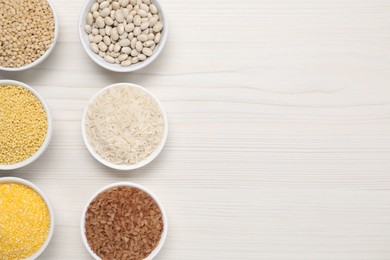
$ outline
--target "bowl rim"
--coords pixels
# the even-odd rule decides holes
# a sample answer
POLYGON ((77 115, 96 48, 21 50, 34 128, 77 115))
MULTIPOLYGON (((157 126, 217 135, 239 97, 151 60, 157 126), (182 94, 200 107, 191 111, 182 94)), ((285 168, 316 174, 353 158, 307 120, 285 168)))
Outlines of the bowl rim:
POLYGON ((141 69, 149 65, 160 55, 166 44, 167 39, 168 35, 168 21, 166 16, 166 12, 160 0, 152 0, 151 2, 158 8, 160 16, 160 20, 164 21, 164 27, 161 33, 161 40, 157 45, 152 55, 143 61, 127 67, 123 67, 118 64, 111 64, 107 62, 97 54, 92 52, 89 46, 90 43, 88 39, 88 35, 86 34, 84 29, 86 22, 85 22, 87 14, 89 11, 92 4, 97 0, 85 0, 82 8, 80 12, 78 23, 79 37, 84 50, 87 54, 95 63, 104 68, 111 71, 124 73, 136 71, 141 69))
POLYGON ((132 83, 114 83, 98 91, 88 102, 84 110, 81 122, 82 126, 81 127, 83 139, 87 149, 97 161, 110 168, 117 170, 124 171, 122 172, 138 169, 147 165, 153 161, 160 154, 164 147, 166 143, 168 136, 168 121, 166 112, 161 102, 155 95, 145 88, 139 85, 132 83), (159 109, 163 118, 164 124, 164 129, 162 138, 160 143, 158 147, 148 157, 141 161, 135 164, 127 165, 114 164, 104 159, 98 154, 94 150, 90 144, 86 133, 85 120, 86 115, 89 108, 93 101, 104 92, 112 88, 119 87, 121 86, 135 88, 139 89, 152 97, 152 99, 156 102, 159 109))
POLYGON ((155 194, 145 187, 141 185, 131 182, 117 182, 105 186, 96 191, 87 202, 82 212, 80 226, 80 230, 83 243, 85 247, 92 257, 96 260, 101 260, 101 258, 95 254, 93 250, 89 246, 85 233, 85 216, 88 208, 92 201, 101 193, 109 189, 116 187, 124 186, 129 187, 136 188, 148 194, 157 204, 161 211, 163 221, 164 229, 158 244, 154 249, 144 260, 152 260, 159 253, 163 246, 166 240, 168 231, 168 220, 166 211, 161 202, 155 194))
POLYGON ((59 32, 58 17, 53 5, 52 0, 46 0, 50 7, 52 11, 55 25, 54 26, 54 38, 52 43, 50 47, 45 51, 43 55, 42 55, 37 59, 31 63, 28 64, 21 67, 6 67, 0 66, 0 70, 4 71, 15 72, 20 71, 27 70, 34 67, 38 65, 42 62, 51 54, 55 47, 57 43, 59 32))
POLYGON ((39 194, 44 201, 47 207, 49 212, 50 220, 49 232, 45 241, 39 249, 38 251, 37 251, 32 255, 24 259, 28 260, 32 260, 36 259, 45 251, 49 244, 52 238, 54 232, 55 226, 55 222, 54 211, 52 206, 48 198, 44 192, 37 186, 31 182, 27 180, 21 178, 13 177, 0 177, 0 184, 3 183, 15 183, 24 185, 30 188, 39 194))
POLYGON ((32 155, 26 159, 20 162, 13 164, 0 164, 0 170, 14 170, 26 166, 30 164, 39 158, 45 151, 49 145, 53 134, 53 129, 52 118, 49 107, 47 103, 43 97, 33 88, 25 83, 19 81, 11 80, 0 80, 0 87, 8 85, 20 86, 28 90, 38 98, 42 105, 45 111, 48 125, 45 139, 40 148, 32 155))

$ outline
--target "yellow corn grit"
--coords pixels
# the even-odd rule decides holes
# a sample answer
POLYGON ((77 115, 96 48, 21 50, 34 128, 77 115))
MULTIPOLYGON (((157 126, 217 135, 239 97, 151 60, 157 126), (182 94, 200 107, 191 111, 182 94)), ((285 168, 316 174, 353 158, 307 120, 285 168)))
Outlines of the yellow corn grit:
POLYGON ((45 202, 39 194, 31 188, 21 184, 13 183, 0 183, 0 260, 12 260, 23 259, 32 255, 38 251, 44 243, 48 235, 50 226, 50 217, 48 208, 45 202))
POLYGON ((48 127, 47 116, 44 107, 38 98, 30 91, 20 86, 0 86, 0 164, 14 164, 22 161, 30 157, 39 150, 45 140, 48 127))

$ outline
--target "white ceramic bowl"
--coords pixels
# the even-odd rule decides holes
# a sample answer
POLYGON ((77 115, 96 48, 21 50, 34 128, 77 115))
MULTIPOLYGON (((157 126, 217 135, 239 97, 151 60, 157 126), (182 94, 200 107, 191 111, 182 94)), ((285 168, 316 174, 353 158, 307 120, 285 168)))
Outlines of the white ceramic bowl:
POLYGON ((44 107, 47 118, 48 127, 45 140, 44 141, 42 145, 38 151, 30 157, 23 161, 13 164, 0 164, 0 170, 11 170, 20 168, 25 166, 31 163, 40 157, 47 148, 50 142, 53 133, 52 120, 51 114, 48 106, 46 102, 40 94, 35 90, 31 87, 24 83, 18 81, 10 80, 0 80, 0 89, 2 86, 11 85, 20 86, 28 90, 34 94, 37 97, 44 107))
POLYGON ((36 60, 29 64, 25 65, 24 66, 15 68, 5 67, 0 66, 0 70, 7 71, 11 71, 11 72, 27 70, 36 66, 46 59, 51 53, 55 47, 55 46, 57 42, 59 32, 59 28, 57 15, 51 2, 51 0, 46 0, 48 3, 52 11, 55 24, 54 38, 52 43, 50 47, 46 50, 44 54, 36 60))
POLYGON ((0 183, 15 183, 24 185, 32 189, 40 195, 44 201, 48 208, 50 219, 50 223, 49 232, 47 237, 44 243, 38 251, 34 254, 26 259, 27 260, 33 260, 38 258, 43 252, 47 247, 51 240, 54 230, 55 222, 53 209, 47 197, 42 191, 42 190, 32 183, 26 180, 20 178, 10 177, 3 177, 1 178, 0 179, 0 183))
POLYGON ((166 142, 168 134, 168 122, 166 113, 160 101, 151 92, 144 88, 138 85, 130 83, 117 83, 108 86, 99 91, 89 102, 84 112, 82 120, 82 135, 86 146, 88 150, 93 156, 97 160, 104 165, 111 168, 118 170, 127 171, 137 169, 142 167, 148 164, 154 160, 158 156, 162 150, 166 142), (162 138, 160 144, 154 152, 148 157, 144 160, 136 164, 126 165, 120 165, 112 163, 104 159, 98 154, 97 154, 93 148, 90 144, 86 133, 85 124, 85 119, 89 106, 94 100, 96 98, 102 93, 111 88, 117 87, 120 86, 126 86, 140 89, 149 95, 155 100, 158 105, 164 121, 164 130, 162 138))
POLYGON ((93 52, 90 48, 90 44, 87 33, 85 32, 86 18, 93 4, 97 0, 85 0, 84 6, 83 6, 80 14, 78 28, 79 26, 79 34, 81 42, 86 52, 91 59, 96 63, 102 67, 109 70, 117 72, 130 72, 138 70, 143 68, 152 63, 159 55, 162 51, 164 47, 167 40, 168 34, 168 24, 165 11, 164 10, 160 0, 150 0, 157 8, 159 12, 160 20, 163 23, 164 27, 161 33, 161 40, 157 45, 152 55, 145 60, 131 65, 127 67, 124 67, 119 64, 112 64, 107 62, 97 54, 93 52))
POLYGON ((164 229, 159 242, 156 248, 152 251, 148 257, 143 260, 150 260, 154 258, 159 252, 162 248, 165 242, 167 236, 168 228, 168 221, 166 212, 160 201, 155 194, 154 194, 146 188, 140 185, 134 183, 128 182, 119 182, 115 183, 109 185, 102 188, 93 195, 86 205, 82 213, 80 228, 81 228, 81 232, 82 240, 86 248, 93 258, 97 260, 101 260, 101 258, 94 253, 90 247, 87 240, 85 233, 85 216, 89 206, 92 201, 101 193, 105 191, 114 187, 123 186, 131 187, 136 188, 146 193, 153 198, 153 199, 157 204, 161 211, 164 229))

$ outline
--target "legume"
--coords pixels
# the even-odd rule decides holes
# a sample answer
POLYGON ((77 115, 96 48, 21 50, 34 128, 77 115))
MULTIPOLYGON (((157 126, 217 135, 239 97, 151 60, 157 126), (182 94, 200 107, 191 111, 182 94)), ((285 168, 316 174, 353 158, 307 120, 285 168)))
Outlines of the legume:
POLYGON ((0 164, 14 164, 22 161, 32 156, 42 145, 46 137, 48 126, 47 117, 43 105, 33 93, 26 89, 20 86, 0 86, 0 164))
POLYGON ((54 40, 54 17, 51 9, 46 0, 1 0, 0 5, 0 66, 13 68, 14 67, 20 67, 32 63, 44 54, 50 47, 54 40))
POLYGON ((160 20, 159 12, 156 6, 148 0, 138 1, 119 0, 101 1, 99 0, 93 4, 86 18, 86 23, 85 30, 88 35, 91 50, 95 53, 100 55, 106 62, 111 63, 119 64, 124 67, 126 67, 144 60, 148 57, 152 55, 161 38, 161 32, 163 29, 163 24, 160 20), (128 56, 120 56, 123 54, 128 54, 133 50, 134 55, 128 56))
POLYGON ((21 184, 13 183, 0 183, 0 260, 14 260, 26 258, 32 255, 38 251, 44 243, 49 233, 50 221, 50 217, 48 208, 45 202, 39 194, 31 188, 21 184))

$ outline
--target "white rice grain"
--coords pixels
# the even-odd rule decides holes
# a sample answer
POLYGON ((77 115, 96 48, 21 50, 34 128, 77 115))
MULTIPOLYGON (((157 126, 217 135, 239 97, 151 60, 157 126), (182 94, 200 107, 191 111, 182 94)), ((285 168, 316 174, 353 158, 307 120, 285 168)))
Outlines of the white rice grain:
POLYGON ((88 107, 85 120, 85 125, 87 137, 89 143, 95 151, 98 154, 105 160, 114 164, 121 165, 130 165, 138 163, 144 160, 154 152, 161 143, 164 131, 164 120, 158 104, 149 94, 138 88, 124 85, 110 88, 98 95, 88 107))

